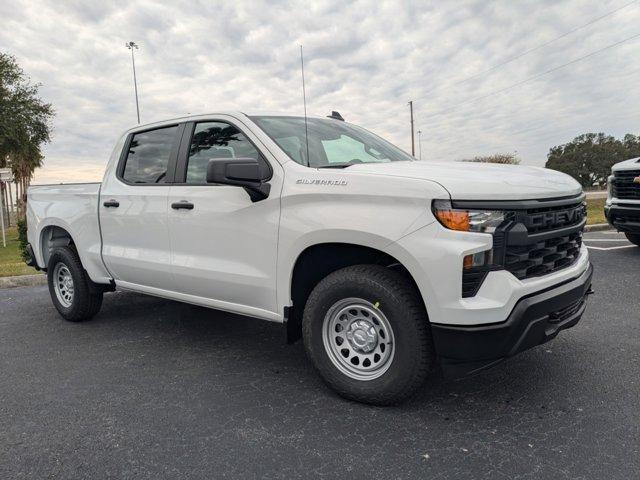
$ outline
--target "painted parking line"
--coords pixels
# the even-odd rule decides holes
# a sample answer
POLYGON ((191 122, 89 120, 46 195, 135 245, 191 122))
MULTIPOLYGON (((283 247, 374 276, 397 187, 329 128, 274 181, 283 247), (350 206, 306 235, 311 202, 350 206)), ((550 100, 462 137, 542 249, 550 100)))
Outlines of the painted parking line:
POLYGON ((631 248, 635 248, 635 245, 630 244, 622 232, 612 231, 588 232, 583 236, 583 242, 586 247, 591 250, 607 251, 631 248), (624 243, 624 245, 619 245, 619 243, 624 243), (604 246, 595 246, 599 244, 604 246))
POLYGON ((587 248, 593 250, 598 250, 605 251, 623 249, 632 248, 636 248, 636 246, 634 245, 612 246, 614 247, 601 247, 591 246, 587 245, 587 248))
POLYGON ((604 232, 592 232, 589 236, 585 235, 583 238, 583 242, 588 249, 592 250, 607 251, 631 248, 636 247, 625 238, 621 232, 611 231, 604 232), (602 238, 602 235, 608 235, 610 238, 602 238), (592 235, 596 236, 600 238, 588 238, 592 235), (603 243, 607 246, 595 246, 599 244, 602 245, 603 243), (619 236, 616 238, 612 238, 611 235, 619 236), (619 243, 624 243, 624 245, 616 245, 619 243))
POLYGON ((620 232, 611 231, 611 232, 607 231, 605 232, 587 232, 583 234, 583 238, 619 238, 625 238, 624 234, 620 232))
POLYGON ((586 242, 628 242, 628 240, 624 239, 592 239, 584 238, 583 241, 586 242))

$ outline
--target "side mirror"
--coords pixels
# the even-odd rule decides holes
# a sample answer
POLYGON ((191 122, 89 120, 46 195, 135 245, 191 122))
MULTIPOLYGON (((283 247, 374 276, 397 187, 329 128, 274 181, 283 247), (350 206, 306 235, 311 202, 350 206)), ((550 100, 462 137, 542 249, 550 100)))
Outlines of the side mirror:
POLYGON ((245 188, 251 199, 254 202, 267 198, 270 191, 270 184, 265 181, 269 174, 268 169, 264 163, 252 158, 223 158, 210 160, 207 166, 207 172, 206 179, 207 183, 237 186, 245 188))

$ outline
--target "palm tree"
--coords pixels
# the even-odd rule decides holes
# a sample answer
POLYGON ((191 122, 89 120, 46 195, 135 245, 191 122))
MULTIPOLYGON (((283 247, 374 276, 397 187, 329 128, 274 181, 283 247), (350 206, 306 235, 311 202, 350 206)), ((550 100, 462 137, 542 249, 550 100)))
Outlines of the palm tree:
POLYGON ((42 166, 43 156, 41 152, 41 145, 49 141, 51 129, 50 122, 54 114, 51 104, 43 102, 38 96, 39 84, 32 84, 30 80, 19 66, 13 56, 0 52, 0 166, 10 167, 14 173, 18 203, 18 219, 24 219, 26 212, 26 192, 32 178, 34 170, 42 166))
POLYGON ((11 166, 16 186, 16 191, 18 211, 18 219, 24 219, 26 215, 26 203, 27 199, 26 194, 32 179, 35 169, 41 167, 43 162, 43 157, 39 145, 30 142, 27 147, 20 152, 11 157, 11 166))

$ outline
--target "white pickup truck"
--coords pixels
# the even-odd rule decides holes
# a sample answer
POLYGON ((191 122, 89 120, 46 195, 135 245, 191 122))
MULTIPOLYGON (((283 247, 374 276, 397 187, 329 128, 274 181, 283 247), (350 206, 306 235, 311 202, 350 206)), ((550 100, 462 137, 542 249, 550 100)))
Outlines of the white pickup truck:
POLYGON ((561 330, 575 325, 583 314, 593 272, 581 237, 586 218, 584 195, 578 183, 562 173, 534 167, 419 161, 372 133, 346 122, 335 112, 328 118, 224 113, 180 118, 133 128, 120 137, 108 163, 102 183, 31 187, 28 197, 28 230, 30 263, 47 272, 51 297, 59 313, 69 321, 85 320, 99 312, 104 292, 119 288, 284 323, 291 342, 302 336, 309 357, 327 384, 347 398, 375 404, 397 403, 416 391, 427 377, 442 369, 448 376, 471 373, 552 338, 561 330))
POLYGON ((610 225, 619 231, 624 233, 628 240, 635 245, 640 246, 640 156, 613 165, 611 175, 608 179, 608 196, 604 207, 605 215, 610 225))

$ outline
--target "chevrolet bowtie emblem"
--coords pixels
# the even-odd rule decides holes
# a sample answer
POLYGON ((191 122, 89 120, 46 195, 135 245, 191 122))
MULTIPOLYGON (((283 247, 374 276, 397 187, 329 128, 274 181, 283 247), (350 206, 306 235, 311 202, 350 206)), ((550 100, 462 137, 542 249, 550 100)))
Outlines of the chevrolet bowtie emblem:
POLYGON ((633 183, 640 184, 640 176, 636 177, 633 179, 633 183))

